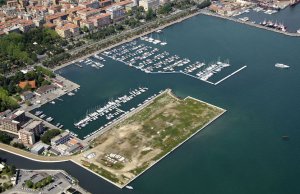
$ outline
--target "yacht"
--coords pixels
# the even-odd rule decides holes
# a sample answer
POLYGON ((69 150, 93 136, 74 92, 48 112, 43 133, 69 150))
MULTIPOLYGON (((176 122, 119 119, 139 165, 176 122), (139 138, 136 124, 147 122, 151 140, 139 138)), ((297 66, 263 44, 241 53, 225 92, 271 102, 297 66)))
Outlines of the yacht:
POLYGON ((289 66, 284 64, 278 63, 277 64, 276 62, 275 67, 285 69, 291 67, 289 66))
POLYGON ((52 117, 49 117, 45 120, 48 122, 50 122, 54 120, 52 117))
POLYGON ((134 188, 131 186, 127 185, 126 188, 132 190, 134 188))

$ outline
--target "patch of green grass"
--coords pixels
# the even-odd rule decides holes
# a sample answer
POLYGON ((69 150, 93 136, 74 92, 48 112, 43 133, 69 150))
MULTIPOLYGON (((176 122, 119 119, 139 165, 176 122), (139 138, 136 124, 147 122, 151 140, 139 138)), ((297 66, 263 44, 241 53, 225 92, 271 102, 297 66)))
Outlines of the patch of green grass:
POLYGON ((96 165, 92 163, 90 163, 86 161, 82 161, 83 165, 87 167, 91 170, 106 178, 115 183, 123 184, 114 174, 108 171, 103 168, 96 165))
POLYGON ((130 172, 136 175, 138 175, 147 169, 149 165, 148 163, 143 163, 142 166, 139 167, 134 169, 135 170, 131 170, 130 172))

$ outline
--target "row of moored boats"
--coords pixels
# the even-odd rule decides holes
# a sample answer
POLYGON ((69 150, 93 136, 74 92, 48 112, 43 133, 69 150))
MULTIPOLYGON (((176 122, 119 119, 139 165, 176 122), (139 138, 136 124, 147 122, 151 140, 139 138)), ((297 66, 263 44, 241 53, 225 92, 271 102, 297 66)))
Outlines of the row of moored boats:
POLYGON ((100 54, 96 54, 92 56, 98 60, 99 61, 92 60, 92 58, 87 58, 83 60, 78 61, 80 62, 80 64, 76 64, 80 67, 82 67, 81 63, 82 64, 89 65, 94 68, 99 69, 104 67, 104 64, 100 62, 104 61, 106 60, 102 57, 98 55, 100 54))
POLYGON ((160 49, 144 44, 140 44, 136 41, 132 41, 119 47, 103 52, 104 55, 113 59, 124 63, 127 65, 148 73, 167 73, 178 72, 184 73, 205 81, 209 78, 214 74, 221 71, 224 68, 230 66, 229 62, 223 62, 219 60, 216 62, 207 64, 203 62, 198 61, 194 62, 187 58, 182 58, 177 55, 172 55, 166 51, 160 51, 160 49))
MULTIPOLYGON (((107 123, 99 128, 99 129, 85 136, 84 139, 88 138, 94 135, 105 128, 106 127, 112 124, 121 118, 122 118, 132 111, 133 111, 137 108, 136 107, 132 107, 129 111, 125 111, 121 114, 116 117, 112 120, 107 123)), ((157 94, 153 94, 153 95, 144 100, 143 102, 137 105, 137 107, 139 107, 143 106, 143 105, 151 100, 157 96, 157 94)), ((78 122, 73 125, 77 124, 76 126, 78 126, 78 122)), ((164 91, 160 91, 159 94, 163 92, 164 91)))
POLYGON ((97 120, 101 117, 105 117, 108 121, 123 113, 125 113, 125 111, 121 110, 119 107, 123 104, 130 101, 134 98, 140 95, 148 90, 148 88, 146 87, 140 87, 137 89, 133 90, 129 92, 129 95, 124 95, 119 97, 114 100, 110 100, 107 104, 101 107, 99 106, 95 107, 92 111, 87 111, 87 113, 85 117, 76 123, 74 123, 74 126, 79 129, 81 129, 85 127, 91 122, 97 120))
MULTIPOLYGON (((36 114, 34 115, 42 119, 46 118, 45 121, 46 121, 50 123, 50 122, 54 121, 54 118, 51 117, 47 117, 46 114, 43 113, 43 111, 37 111, 33 114, 36 114)), ((63 129, 63 125, 59 123, 58 124, 57 122, 56 127, 61 129, 62 127, 63 129)))

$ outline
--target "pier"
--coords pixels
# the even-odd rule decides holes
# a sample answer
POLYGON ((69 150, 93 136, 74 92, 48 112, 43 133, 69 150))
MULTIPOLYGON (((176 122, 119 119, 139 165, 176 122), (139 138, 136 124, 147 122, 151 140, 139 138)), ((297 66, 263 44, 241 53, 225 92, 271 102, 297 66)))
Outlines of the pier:
MULTIPOLYGON (((83 167, 91 172, 92 172, 118 187, 123 188, 141 175, 164 158, 166 157, 176 149, 187 141, 215 120, 224 114, 226 110, 202 101, 196 100, 201 103, 195 103, 196 99, 187 96, 185 99, 180 99, 173 94, 170 89, 166 89, 146 104, 127 115, 127 118, 124 117, 108 127, 106 131, 100 137, 100 139, 96 139, 94 146, 84 154, 77 155, 73 161, 82 166, 82 161, 86 161, 86 166, 83 167), (151 122, 156 122, 156 116, 162 114, 157 110, 162 110, 162 112, 169 110, 168 106, 165 104, 179 106, 182 104, 194 104, 195 106, 210 107, 209 110, 205 108, 205 111, 211 112, 213 115, 208 119, 206 118, 204 123, 198 127, 191 130, 188 136, 175 134, 181 140, 173 140, 178 143, 165 151, 167 152, 155 159, 151 158, 142 158, 150 163, 139 172, 127 172, 133 174, 125 180, 120 176, 120 172, 124 172, 119 169, 115 169, 98 162, 100 158, 104 158, 111 153, 117 153, 122 156, 123 149, 127 149, 122 146, 122 143, 118 145, 114 142, 120 141, 120 137, 117 134, 119 130, 124 130, 127 132, 121 135, 123 136, 126 146, 131 136, 138 134, 140 138, 135 144, 140 146, 132 149, 135 154, 143 151, 144 144, 151 149, 153 141, 147 137, 147 133, 142 130, 131 129, 130 127, 139 116, 135 117, 137 114, 147 115, 147 122, 149 126, 153 126, 158 131, 168 131, 168 124, 161 126, 162 128, 158 130, 155 124, 152 125, 151 122), (107 176, 101 172, 93 171, 89 168, 88 164, 92 164, 105 169, 110 173, 123 182, 121 183, 116 180, 112 180, 107 176), (116 145, 116 147, 106 153, 107 147, 111 147, 109 144, 116 145), (96 157, 86 159, 86 154, 90 154, 93 153, 96 157), (149 106, 146 114, 142 111, 149 106), (156 101, 160 96, 162 99, 156 101), (127 119, 129 119, 127 123, 127 119)), ((142 168, 144 164, 132 164, 132 161, 128 161, 124 163, 126 170, 126 165, 134 165, 135 168, 142 168)), ((158 138, 162 138, 158 133, 152 134, 158 138)), ((177 116, 175 115, 169 117, 170 121, 174 119, 172 118, 177 116)), ((198 117, 194 119, 198 121, 198 117)), ((184 107, 182 112, 185 112, 184 107)), ((126 156, 123 155, 125 158, 126 161, 126 156)))
POLYGON ((228 20, 242 24, 243 24, 258 28, 270 31, 285 35, 295 37, 300 37, 300 35, 299 33, 295 33, 287 32, 282 31, 271 28, 257 24, 256 24, 238 19, 232 17, 224 16, 217 14, 211 12, 206 10, 202 10, 200 14, 204 15, 211 16, 219 18, 228 20))
POLYGON ((151 99, 147 101, 140 106, 139 106, 133 110, 116 119, 115 121, 103 128, 98 128, 100 129, 96 130, 97 132, 88 137, 83 140, 84 142, 89 143, 95 139, 97 137, 114 127, 126 119, 130 117, 136 113, 140 111, 144 108, 150 104, 156 99, 166 93, 172 90, 170 89, 166 89, 166 90, 161 92, 157 95, 151 99))
POLYGON ((132 41, 123 45, 110 50, 106 51, 101 54, 112 59, 120 62, 128 66, 133 67, 137 69, 146 73, 159 74, 170 74, 181 73, 189 76, 201 81, 214 85, 211 81, 208 81, 208 79, 219 72, 224 68, 230 67, 229 60, 223 62, 219 59, 215 62, 207 63, 196 61, 191 61, 190 59, 181 57, 175 54, 171 54, 167 51, 160 50, 160 48, 147 45, 140 43, 136 41, 132 41))
POLYGON ((242 67, 229 75, 225 77, 218 81, 219 82, 214 83, 214 85, 217 85, 230 77, 239 72, 248 66, 244 66, 242 67))

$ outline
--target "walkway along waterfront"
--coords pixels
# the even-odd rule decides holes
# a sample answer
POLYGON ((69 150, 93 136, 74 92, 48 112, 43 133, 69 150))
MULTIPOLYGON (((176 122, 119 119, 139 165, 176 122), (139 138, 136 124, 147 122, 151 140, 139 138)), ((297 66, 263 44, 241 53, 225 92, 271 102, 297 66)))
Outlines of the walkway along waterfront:
POLYGON ((250 26, 255 27, 262 29, 267 30, 278 33, 289 36, 296 37, 300 37, 300 35, 299 33, 295 33, 285 32, 271 28, 257 24, 256 24, 249 22, 246 21, 246 22, 240 20, 232 17, 222 16, 218 14, 210 12, 211 11, 206 10, 202 10, 199 12, 203 15, 211 16, 223 19, 229 20, 235 22, 242 23, 240 24, 245 24, 250 26))
MULTIPOLYGON (((210 104, 191 97, 187 97, 184 99, 188 99, 188 98, 199 101, 206 104, 222 110, 222 113, 213 118, 207 123, 186 139, 175 147, 160 159, 150 165, 137 176, 133 178, 130 182, 125 185, 119 185, 96 173, 84 166, 79 162, 78 163, 77 155, 71 156, 51 156, 47 157, 47 156, 36 155, 27 151, 16 148, 13 147, 2 143, 0 143, 0 150, 2 150, 33 161, 47 163, 65 162, 70 161, 89 171, 107 181, 120 188, 122 188, 134 180, 146 171, 157 163, 164 158, 181 145, 187 141, 201 130, 207 126, 226 112, 226 110, 210 104)), ((165 90, 141 106, 134 110, 130 112, 126 115, 110 125, 99 132, 101 133, 96 133, 98 137, 99 136, 126 119, 127 119, 142 110, 147 106, 156 101, 154 100, 167 93, 173 97, 173 98, 178 99, 178 97, 173 94, 170 88, 165 90)), ((87 139, 87 141, 90 141, 94 139, 92 137, 91 139, 87 139)))
MULTIPOLYGON (((195 16, 199 15, 201 12, 199 11, 194 13, 193 13, 183 17, 171 22, 153 29, 147 30, 147 31, 129 38, 127 38, 115 44, 113 44, 109 46, 102 49, 100 49, 91 53, 78 58, 69 62, 63 64, 52 69, 54 71, 58 70, 62 68, 72 64, 81 60, 102 52, 121 45, 125 43, 130 42, 138 38, 154 32, 158 30, 161 30, 167 27, 183 21, 195 16)), ((123 34, 119 34, 102 40, 102 42, 106 42, 114 39, 118 36, 122 35, 123 34)), ((88 47, 93 46, 97 44, 102 44, 98 42, 96 42, 94 43, 85 47, 88 47)), ((137 28, 139 29, 132 29, 136 31, 142 30, 141 29, 141 27, 137 28)), ((131 32, 130 30, 129 32, 125 32, 130 34, 131 32)), ((80 53, 80 52, 81 51, 77 52, 80 53)))

